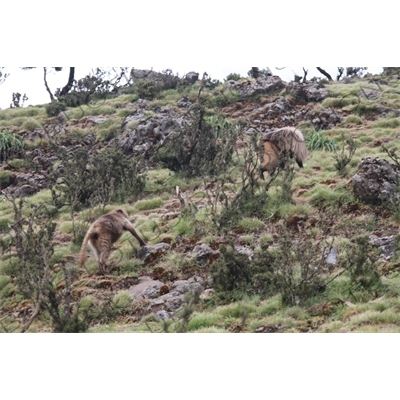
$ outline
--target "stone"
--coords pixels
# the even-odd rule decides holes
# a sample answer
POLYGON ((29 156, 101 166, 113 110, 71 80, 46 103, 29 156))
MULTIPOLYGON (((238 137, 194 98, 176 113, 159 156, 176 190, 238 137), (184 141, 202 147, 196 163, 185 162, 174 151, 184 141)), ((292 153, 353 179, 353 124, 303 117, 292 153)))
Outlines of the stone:
POLYGON ((226 88, 234 90, 238 92, 240 96, 244 98, 271 93, 284 87, 284 84, 280 77, 276 76, 269 76, 263 79, 255 80, 244 80, 238 81, 230 80, 225 83, 226 88))
POLYGON ((165 243, 160 243, 153 245, 149 245, 141 247, 138 251, 137 256, 140 260, 146 261, 151 257, 157 257, 169 250, 171 247, 169 244, 165 243))
POLYGON ((165 284, 162 282, 153 280, 148 276, 141 276, 139 280, 138 284, 131 286, 128 290, 129 294, 135 299, 146 299, 159 297, 159 293, 160 289, 165 284))
POLYGON ((386 160, 379 158, 375 158, 367 157, 358 165, 357 172, 352 178, 353 191, 356 198, 368 204, 388 206, 392 204, 397 204, 400 198, 399 186, 400 178, 400 166, 395 165, 390 163, 386 160))

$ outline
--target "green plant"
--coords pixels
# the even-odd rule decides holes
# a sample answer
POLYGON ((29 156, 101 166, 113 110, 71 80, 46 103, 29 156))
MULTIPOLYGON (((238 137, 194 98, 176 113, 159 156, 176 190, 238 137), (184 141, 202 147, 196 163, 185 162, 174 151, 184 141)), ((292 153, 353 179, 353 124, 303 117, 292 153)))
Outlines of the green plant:
POLYGON ((6 130, 0 132, 0 162, 4 162, 6 160, 11 156, 17 154, 23 150, 23 144, 22 140, 18 138, 13 134, 6 130))
POLYGON ((158 89, 154 81, 145 79, 140 79, 133 85, 134 91, 138 94, 139 98, 150 100, 154 99, 159 92, 159 87, 158 89))
POLYGON ((54 117, 59 115, 59 113, 66 110, 66 105, 62 102, 54 100, 45 105, 46 114, 50 117, 54 117))
POLYGON ((28 118, 26 121, 25 120, 21 126, 21 129, 31 131, 35 131, 33 130, 37 129, 41 128, 41 124, 36 120, 32 118, 28 118))
POLYGON ((4 188, 8 186, 12 181, 15 176, 11 171, 6 170, 2 170, 1 172, 0 170, 0 188, 4 188))
POLYGON ((43 203, 35 207, 31 207, 28 218, 23 217, 24 202, 21 198, 18 202, 14 199, 10 199, 14 210, 14 222, 12 226, 13 236, 13 242, 10 249, 15 248, 16 257, 18 261, 12 271, 13 277, 17 287, 16 292, 24 298, 32 302, 32 313, 26 316, 21 325, 21 332, 25 332, 40 313, 44 311, 48 313, 51 319, 55 332, 73 332, 82 331, 86 328, 84 323, 73 309, 71 290, 71 268, 65 265, 62 268, 65 285, 65 290, 61 293, 57 292, 54 282, 55 275, 52 269, 50 260, 54 253, 53 239, 56 225, 46 211, 46 205, 43 203))
POLYGON ((308 150, 323 150, 331 152, 335 150, 336 146, 336 142, 334 139, 330 139, 325 136, 325 132, 323 131, 313 131, 308 134, 305 141, 307 146, 308 150))
POLYGON ((241 79, 241 75, 237 73, 231 73, 226 76, 225 81, 233 80, 235 81, 239 81, 237 80, 241 79))
POLYGON ((155 161, 161 162, 168 168, 174 171, 179 171, 186 177, 203 176, 214 176, 219 173, 224 172, 231 165, 235 144, 240 132, 240 128, 221 117, 217 119, 207 121, 205 117, 205 108, 199 105, 195 105, 187 113, 181 126, 176 128, 175 132, 170 137, 163 146, 156 150, 154 157, 155 161))
POLYGON ((345 270, 347 270, 351 281, 351 285, 350 290, 354 291, 359 287, 373 291, 379 290, 381 286, 381 277, 378 268, 378 259, 377 250, 374 249, 367 236, 360 236, 355 238, 349 243, 345 243, 346 257, 342 260, 342 264, 345 270))
POLYGON ((335 149, 333 157, 335 161, 334 166, 337 171, 340 175, 344 175, 346 166, 349 164, 357 148, 356 144, 353 138, 349 136, 347 138, 343 133, 341 136, 341 145, 340 149, 335 149))

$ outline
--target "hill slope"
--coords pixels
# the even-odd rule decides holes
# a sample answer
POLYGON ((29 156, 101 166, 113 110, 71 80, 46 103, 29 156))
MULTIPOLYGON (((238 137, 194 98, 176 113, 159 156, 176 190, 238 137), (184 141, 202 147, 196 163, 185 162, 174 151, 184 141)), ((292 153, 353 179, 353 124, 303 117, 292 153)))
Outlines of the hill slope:
POLYGON ((66 109, 55 117, 47 117, 45 106, 0 111, 0 129, 2 133, 0 183, 3 190, 0 223, 2 254, 0 265, 1 330, 120 332, 178 331, 207 332, 400 332, 398 257, 396 252, 399 215, 398 206, 364 204, 354 197, 351 179, 363 157, 378 157, 392 161, 387 150, 397 150, 400 131, 400 85, 397 75, 387 76, 370 76, 329 83, 285 83, 275 76, 259 80, 244 79, 210 87, 199 81, 174 89, 160 91, 147 99, 139 98, 137 85, 129 93, 66 109), (99 275, 96 261, 89 254, 83 271, 75 266, 83 237, 92 221, 117 206, 125 209, 149 247, 139 251, 138 242, 127 233, 115 244, 105 277, 99 275), (292 163, 272 179, 258 180, 248 170, 257 169, 257 135, 285 126, 295 126, 303 131, 310 155, 303 169, 292 163), (19 196, 26 201, 20 206, 13 198, 19 196))

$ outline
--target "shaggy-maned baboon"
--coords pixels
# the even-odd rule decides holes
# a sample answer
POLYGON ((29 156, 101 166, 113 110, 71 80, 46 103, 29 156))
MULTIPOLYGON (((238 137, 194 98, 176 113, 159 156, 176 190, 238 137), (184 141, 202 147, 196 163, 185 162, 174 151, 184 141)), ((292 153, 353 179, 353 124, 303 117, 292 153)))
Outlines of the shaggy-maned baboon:
POLYGON ((303 162, 307 159, 308 155, 302 132, 294 127, 288 127, 284 128, 278 129, 263 135, 261 142, 262 150, 260 156, 261 163, 260 172, 260 177, 263 178, 263 173, 266 171, 273 173, 276 167, 281 163, 283 168, 285 156, 294 157, 300 168, 303 168, 303 162))
POLYGON ((89 244, 95 255, 99 265, 99 271, 101 275, 105 274, 106 263, 110 255, 112 245, 120 238, 124 231, 129 231, 139 242, 141 246, 145 246, 145 242, 143 240, 137 233, 130 221, 129 221, 127 213, 122 209, 118 208, 98 218, 90 227, 83 241, 79 258, 79 267, 83 266, 85 262, 87 245, 89 244))

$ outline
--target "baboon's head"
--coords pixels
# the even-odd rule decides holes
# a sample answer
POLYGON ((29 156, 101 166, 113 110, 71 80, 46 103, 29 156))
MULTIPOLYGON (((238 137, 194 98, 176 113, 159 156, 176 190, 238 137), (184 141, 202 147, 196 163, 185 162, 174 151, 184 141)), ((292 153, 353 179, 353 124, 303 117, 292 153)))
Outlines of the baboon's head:
POLYGON ((115 212, 120 214, 122 215, 126 218, 128 218, 128 214, 122 209, 117 209, 113 211, 115 211, 115 212))

